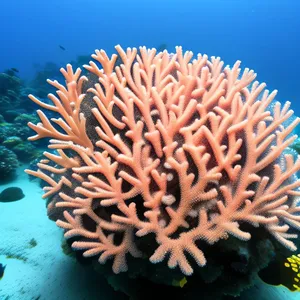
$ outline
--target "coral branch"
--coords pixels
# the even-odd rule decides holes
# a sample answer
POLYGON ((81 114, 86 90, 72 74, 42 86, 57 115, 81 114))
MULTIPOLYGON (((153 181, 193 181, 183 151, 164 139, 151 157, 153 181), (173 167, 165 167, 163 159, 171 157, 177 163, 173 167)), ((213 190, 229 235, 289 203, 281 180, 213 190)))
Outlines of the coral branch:
POLYGON ((66 87, 55 81, 47 81, 58 90, 56 95, 48 95, 53 105, 45 103, 30 95, 30 99, 43 108, 55 114, 59 118, 50 118, 40 110, 36 111, 42 122, 28 125, 37 133, 29 139, 51 138, 49 147, 57 153, 44 152, 46 158, 38 164, 38 170, 26 172, 47 182, 45 197, 51 197, 48 207, 56 217, 57 225, 64 229, 66 238, 74 238, 73 249, 84 250, 84 256, 99 256, 99 262, 104 263, 108 258, 113 258, 113 272, 118 273, 127 270, 126 255, 137 257, 144 254, 138 248, 144 237, 154 233, 156 241, 151 247, 155 250, 149 258, 153 264, 167 259, 169 268, 179 267, 184 274, 189 275, 193 272, 187 252, 200 267, 207 263, 199 241, 213 244, 231 235, 247 242, 252 236, 240 224, 247 223, 269 232, 282 244, 292 250, 297 249, 293 241, 300 229, 299 184, 297 173, 300 169, 300 159, 291 154, 288 148, 296 138, 293 132, 300 120, 294 117, 289 102, 282 106, 279 102, 272 103, 277 93, 265 90, 265 83, 258 84, 254 71, 247 69, 241 72, 239 60, 231 67, 225 67, 220 58, 199 55, 193 60, 193 53, 188 51, 184 53, 181 47, 176 47, 176 53, 161 52, 143 47, 123 49, 117 45, 118 55, 114 54, 109 58, 104 50, 97 50, 92 57, 99 63, 91 62, 84 66, 92 75, 81 76, 81 69, 74 71, 70 65, 61 71, 66 81, 66 87))

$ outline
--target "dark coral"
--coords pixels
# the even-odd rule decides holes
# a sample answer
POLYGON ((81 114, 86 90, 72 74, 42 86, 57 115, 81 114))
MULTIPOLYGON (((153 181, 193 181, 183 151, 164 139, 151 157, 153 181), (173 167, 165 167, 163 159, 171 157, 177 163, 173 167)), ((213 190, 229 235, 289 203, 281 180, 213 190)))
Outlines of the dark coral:
POLYGON ((24 198, 25 196, 21 188, 17 187, 11 187, 4 189, 0 194, 0 202, 11 202, 20 200, 24 198))
POLYGON ((3 146, 0 146, 0 181, 2 181, 10 179, 14 177, 16 173, 16 170, 19 165, 19 163, 16 154, 12 151, 3 146))

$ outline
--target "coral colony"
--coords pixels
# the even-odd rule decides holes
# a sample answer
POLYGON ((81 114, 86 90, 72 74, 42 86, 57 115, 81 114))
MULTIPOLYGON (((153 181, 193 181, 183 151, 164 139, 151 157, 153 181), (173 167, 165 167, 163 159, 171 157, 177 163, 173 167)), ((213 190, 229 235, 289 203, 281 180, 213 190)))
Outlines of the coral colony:
POLYGON ((37 133, 31 140, 50 138, 49 149, 55 149, 56 153, 44 152, 45 158, 39 162, 37 171, 26 170, 30 174, 47 181, 44 197, 48 199, 48 216, 65 230, 65 238, 76 238, 72 244, 73 249, 84 250, 84 257, 99 256, 99 262, 104 263, 108 258, 113 260, 113 271, 117 273, 128 270, 128 257, 146 257, 141 246, 142 236, 154 235, 153 253, 147 257, 153 264, 166 260, 169 268, 178 267, 184 275, 192 275, 196 265, 203 266, 207 264, 206 258, 209 245, 233 237, 247 242, 252 238, 248 228, 257 227, 262 228, 288 249, 297 250, 293 240, 297 238, 300 222, 298 201, 300 181, 295 177, 300 168, 300 161, 288 148, 297 137, 292 132, 300 120, 293 118, 287 102, 284 106, 274 100, 276 93, 265 90, 265 84, 255 81, 256 75, 252 70, 246 69, 241 73, 239 60, 231 67, 224 67, 220 58, 198 55, 194 60, 192 51, 183 52, 181 47, 177 47, 175 55, 146 48, 124 50, 117 45, 118 55, 114 54, 110 59, 102 49, 92 56, 96 61, 84 66, 90 75, 81 76, 81 69, 73 70, 70 64, 61 71, 66 81, 66 87, 55 81, 47 81, 57 89, 57 95, 48 95, 53 104, 44 103, 30 94, 30 99, 46 111, 53 111, 58 117, 49 119, 41 109, 37 111, 41 123, 28 125, 37 133), (118 57, 123 62, 116 64, 118 57))

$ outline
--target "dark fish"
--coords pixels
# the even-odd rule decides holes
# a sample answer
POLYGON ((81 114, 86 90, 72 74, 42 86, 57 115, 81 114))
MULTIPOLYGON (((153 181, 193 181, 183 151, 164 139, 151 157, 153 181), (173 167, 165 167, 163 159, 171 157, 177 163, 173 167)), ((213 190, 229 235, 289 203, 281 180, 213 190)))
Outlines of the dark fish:
POLYGON ((162 52, 167 49, 167 44, 165 43, 163 43, 159 45, 157 49, 158 54, 160 52, 162 52))
POLYGON ((25 196, 23 193, 22 189, 17 187, 11 187, 4 189, 0 194, 0 202, 11 202, 21 200, 25 196))
POLYGON ((19 70, 16 68, 11 68, 12 71, 19 73, 19 70))
POLYGON ((0 278, 1 280, 4 275, 4 271, 6 267, 6 264, 4 267, 4 265, 0 263, 0 278))
POLYGON ((63 50, 64 52, 66 50, 63 46, 59 45, 59 48, 63 50))

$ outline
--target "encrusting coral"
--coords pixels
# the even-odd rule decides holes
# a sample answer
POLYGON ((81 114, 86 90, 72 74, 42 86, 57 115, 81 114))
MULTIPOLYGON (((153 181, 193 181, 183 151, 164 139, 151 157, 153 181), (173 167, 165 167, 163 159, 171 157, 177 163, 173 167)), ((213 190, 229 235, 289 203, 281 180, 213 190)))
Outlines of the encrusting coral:
POLYGON ((138 55, 136 48, 124 50, 116 46, 122 64, 115 66, 118 56, 114 54, 110 59, 102 49, 92 56, 96 61, 84 67, 92 74, 88 77, 80 76, 81 70, 73 71, 71 64, 61 71, 66 81, 66 87, 55 81, 47 81, 57 89, 57 96, 50 94, 49 98, 54 104, 45 103, 30 95, 30 99, 43 108, 57 114, 58 118, 49 119, 41 110, 37 110, 41 123, 28 125, 37 133, 30 140, 50 138, 49 148, 58 150, 56 154, 45 152, 45 158, 38 163, 39 170, 26 172, 47 181, 44 197, 49 198, 48 213, 65 231, 65 238, 76 238, 72 245, 73 249, 83 250, 86 257, 100 255, 99 262, 103 263, 109 258, 113 258, 113 272, 127 271, 126 255, 138 257, 144 254, 138 246, 139 238, 153 233, 156 238, 155 250, 150 259, 153 264, 167 259, 170 269, 178 266, 186 276, 194 272, 187 254, 201 267, 207 263, 198 241, 204 241, 211 245, 231 235, 245 241, 251 238, 250 233, 241 229, 240 224, 249 223, 256 227, 261 226, 289 249, 297 250, 292 240, 298 237, 296 232, 300 227, 298 200, 300 182, 295 174, 300 168, 300 160, 285 149, 297 138, 292 133, 299 121, 289 108, 290 104, 272 103, 277 93, 265 91, 265 84, 255 81, 256 74, 247 68, 240 75, 239 60, 231 67, 224 67, 220 58, 199 55, 194 60, 192 51, 183 53, 181 47, 176 47, 176 53, 171 54, 141 47, 138 55))
POLYGON ((284 267, 292 271, 287 274, 287 272, 283 273, 285 284, 290 290, 295 291, 300 291, 300 285, 299 287, 300 277, 299 267, 300 265, 300 254, 296 254, 298 255, 291 255, 293 256, 287 258, 285 264, 284 262, 284 267))

